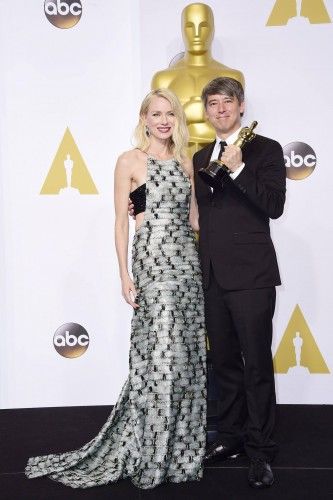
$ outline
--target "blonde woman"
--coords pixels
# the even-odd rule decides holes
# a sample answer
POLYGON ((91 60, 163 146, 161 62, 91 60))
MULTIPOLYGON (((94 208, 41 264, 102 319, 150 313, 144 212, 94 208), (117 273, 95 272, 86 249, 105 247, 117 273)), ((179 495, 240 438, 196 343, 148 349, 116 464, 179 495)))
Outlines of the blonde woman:
POLYGON ((152 488, 166 481, 177 482, 201 479, 205 443, 206 403, 206 383, 204 317, 200 270, 193 229, 198 230, 198 213, 194 193, 192 165, 184 153, 188 138, 184 112, 176 96, 164 88, 149 93, 141 104, 139 123, 136 129, 137 148, 120 155, 115 170, 115 238, 123 296, 133 308, 130 355, 130 372, 117 403, 102 430, 91 442, 78 450, 60 455, 30 458, 27 469, 28 478, 46 475, 69 486, 85 488, 104 484, 128 477, 139 488, 152 488), (136 228, 132 249, 132 279, 127 266, 128 234, 128 197, 133 201, 136 217, 136 228))

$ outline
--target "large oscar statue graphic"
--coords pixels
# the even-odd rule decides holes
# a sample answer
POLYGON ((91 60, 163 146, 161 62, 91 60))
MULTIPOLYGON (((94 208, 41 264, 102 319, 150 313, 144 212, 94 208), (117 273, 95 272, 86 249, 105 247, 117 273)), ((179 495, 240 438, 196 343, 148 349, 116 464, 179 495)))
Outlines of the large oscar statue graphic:
POLYGON ((214 19, 212 10, 208 5, 201 3, 194 3, 185 7, 182 13, 182 31, 185 48, 184 57, 171 67, 155 74, 152 80, 152 89, 163 88, 170 88, 178 97, 183 106, 186 116, 190 136, 189 147, 189 154, 191 155, 205 145, 215 140, 215 133, 213 129, 205 120, 205 115, 200 96, 203 88, 208 82, 218 77, 231 77, 239 81, 244 85, 244 75, 239 71, 228 67, 213 59, 211 53, 211 46, 214 34, 214 19))

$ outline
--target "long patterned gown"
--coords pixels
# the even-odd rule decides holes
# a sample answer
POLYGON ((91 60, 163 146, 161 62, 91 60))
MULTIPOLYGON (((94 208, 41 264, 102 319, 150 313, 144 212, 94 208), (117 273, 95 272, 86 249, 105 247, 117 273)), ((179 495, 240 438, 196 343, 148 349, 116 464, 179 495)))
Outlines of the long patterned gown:
POLYGON ((86 488, 105 484, 129 477, 135 485, 145 489, 154 487, 166 481, 176 482, 199 480, 202 476, 202 463, 205 446, 206 408, 206 356, 203 301, 200 267, 193 232, 189 225, 189 207, 191 188, 189 180, 176 160, 159 161, 149 157, 147 161, 146 206, 143 223, 134 236, 132 254, 132 270, 138 293, 139 308, 135 310, 132 322, 129 376, 107 421, 96 437, 79 449, 61 454, 30 458, 25 473, 30 478, 47 475, 52 479, 74 488, 86 488))

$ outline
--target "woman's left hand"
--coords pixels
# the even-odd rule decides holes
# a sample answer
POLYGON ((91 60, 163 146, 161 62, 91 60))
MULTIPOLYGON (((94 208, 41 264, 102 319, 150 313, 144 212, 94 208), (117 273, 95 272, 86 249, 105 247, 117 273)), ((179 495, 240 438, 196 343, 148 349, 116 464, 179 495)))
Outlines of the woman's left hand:
POLYGON ((135 301, 137 297, 137 292, 133 282, 129 276, 127 276, 121 280, 122 284, 122 294, 126 302, 130 305, 136 310, 139 306, 135 301))

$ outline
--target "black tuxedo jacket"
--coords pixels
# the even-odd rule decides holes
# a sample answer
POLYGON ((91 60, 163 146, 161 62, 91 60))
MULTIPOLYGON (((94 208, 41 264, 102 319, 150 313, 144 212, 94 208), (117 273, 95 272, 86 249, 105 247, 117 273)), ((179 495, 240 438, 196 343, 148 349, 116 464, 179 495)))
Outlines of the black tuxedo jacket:
POLYGON ((249 143, 243 148, 243 159, 245 166, 240 174, 233 181, 226 173, 223 187, 212 192, 210 187, 202 181, 198 174, 200 168, 207 166, 216 142, 208 145, 196 153, 193 158, 196 192, 199 210, 200 239, 199 244, 204 288, 208 288, 210 267, 212 265, 217 280, 222 288, 229 290, 251 289, 274 286, 281 284, 275 251, 270 235, 269 219, 281 216, 285 204, 286 174, 282 148, 276 141, 258 135, 249 143))

